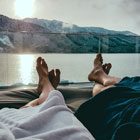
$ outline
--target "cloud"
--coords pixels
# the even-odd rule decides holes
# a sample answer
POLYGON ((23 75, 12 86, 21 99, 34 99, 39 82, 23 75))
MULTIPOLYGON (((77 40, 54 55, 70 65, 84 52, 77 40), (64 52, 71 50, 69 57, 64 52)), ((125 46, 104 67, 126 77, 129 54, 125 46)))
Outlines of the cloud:
POLYGON ((123 0, 122 3, 124 7, 124 10, 128 12, 130 13, 128 14, 134 14, 139 15, 140 9, 140 0, 123 0))
POLYGON ((14 17, 14 1, 12 0, 13 1, 9 0, 11 1, 7 0, 0 0, 0 14, 2 14, 10 17, 14 17))
MULTIPOLYGON (((75 24, 81 26, 86 26, 103 27, 108 29, 117 30, 129 30, 140 34, 140 25, 139 27, 140 21, 140 0, 36 0, 35 6, 36 6, 34 15, 31 17, 46 19, 53 20, 53 19, 65 22, 62 26, 64 28, 72 28, 73 26, 72 24, 75 24), (69 23, 73 23, 71 24, 67 24, 69 23)), ((14 14, 14 6, 12 6, 15 0, 0 0, 0 14, 3 14, 12 17, 17 18, 14 14)))
POLYGON ((139 29, 140 31, 140 25, 139 27, 140 23, 140 13, 139 15, 140 11, 140 0, 122 0, 120 4, 121 4, 121 9, 123 16, 124 14, 124 19, 126 16, 126 20, 129 25, 129 21, 130 21, 132 25, 130 25, 134 27, 132 27, 134 31, 138 33, 138 31, 140 35, 139 29))

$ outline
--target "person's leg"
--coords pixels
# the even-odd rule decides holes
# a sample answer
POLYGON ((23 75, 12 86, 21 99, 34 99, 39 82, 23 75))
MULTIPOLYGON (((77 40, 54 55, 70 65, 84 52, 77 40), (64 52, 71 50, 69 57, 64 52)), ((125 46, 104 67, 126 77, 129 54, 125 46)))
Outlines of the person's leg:
POLYGON ((104 86, 108 86, 113 85, 121 81, 121 78, 114 77, 107 75, 104 71, 102 67, 102 62, 103 60, 101 54, 97 54, 97 55, 94 61, 94 68, 88 76, 89 81, 95 81, 103 85, 104 86))
MULTIPOLYGON (((94 96, 101 92, 102 91, 108 88, 113 87, 115 86, 113 85, 105 86, 97 82, 95 82, 93 86, 92 95, 94 96)), ((105 73, 108 74, 109 74, 110 70, 112 66, 109 62, 108 64, 106 64, 102 65, 102 67, 105 73)))
POLYGON ((49 94, 52 90, 56 90, 54 89, 58 86, 60 78, 60 71, 58 70, 56 70, 56 77, 54 74, 53 76, 54 72, 53 72, 51 76, 53 77, 51 77, 52 79, 50 80, 53 80, 53 86, 51 83, 49 79, 49 76, 48 67, 45 61, 43 60, 45 59, 38 58, 37 63, 37 67, 36 67, 39 77, 39 85, 42 89, 42 91, 40 95, 38 103, 41 104, 46 100, 49 94))
MULTIPOLYGON (((115 113, 113 112, 108 113, 109 111, 109 107, 106 106, 111 103, 108 101, 112 101, 112 97, 110 96, 109 96, 111 92, 114 94, 118 93, 114 91, 117 90, 112 88, 105 90, 106 89, 113 86, 117 83, 120 82, 121 78, 117 78, 109 76, 108 74, 110 70, 109 65, 104 69, 104 65, 102 65, 103 61, 101 54, 98 54, 95 59, 94 62, 94 68, 90 74, 89 73, 88 79, 91 81, 95 81, 95 85, 93 88, 93 95, 97 94, 102 91, 102 95, 100 96, 93 97, 88 100, 82 104, 80 106, 77 110, 74 115, 76 116, 79 121, 83 123, 83 124, 95 138, 96 139, 104 139, 109 137, 109 135, 112 131, 109 123, 110 123, 111 120, 107 118, 109 118, 115 113)), ((112 122, 114 122, 114 119, 112 119, 112 122)))
POLYGON ((114 87, 114 85, 104 86, 101 84, 96 82, 93 86, 94 86, 93 90, 92 91, 92 96, 94 96, 103 91, 109 88, 114 87))
POLYGON ((56 89, 60 81, 60 70, 58 69, 57 68, 54 73, 54 70, 50 70, 52 71, 48 72, 48 67, 45 61, 40 56, 37 60, 37 64, 36 69, 38 73, 39 78, 39 82, 38 85, 37 90, 40 95, 39 98, 34 100, 30 102, 24 106, 19 109, 21 109, 33 106, 36 106, 43 103, 47 98, 49 94, 52 90, 56 89), (55 73, 56 71, 56 75, 55 73))

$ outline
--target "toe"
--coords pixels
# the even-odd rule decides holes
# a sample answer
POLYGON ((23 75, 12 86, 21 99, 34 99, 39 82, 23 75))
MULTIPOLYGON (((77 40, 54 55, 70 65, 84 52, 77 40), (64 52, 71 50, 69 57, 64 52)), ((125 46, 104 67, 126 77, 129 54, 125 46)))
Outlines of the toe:
POLYGON ((36 69, 38 73, 39 73, 39 72, 41 69, 41 59, 43 58, 39 57, 38 57, 36 61, 37 65, 36 63, 36 69))
POLYGON ((57 87, 60 81, 60 75, 61 73, 59 69, 57 69, 55 70, 56 74, 56 87, 57 87))
POLYGON ((41 62, 41 59, 43 58, 39 57, 38 57, 36 61, 37 62, 37 66, 40 66, 41 62))
POLYGON ((54 74, 54 70, 52 69, 49 73, 49 79, 50 77, 52 81, 53 80, 55 75, 54 74))
POLYGON ((49 77, 53 77, 54 76, 53 72, 54 73, 52 69, 49 73, 49 77))
POLYGON ((60 77, 60 73, 61 73, 59 69, 57 69, 55 70, 56 74, 56 77, 59 81, 60 77))
POLYGON ((49 75, 49 79, 51 82, 52 83, 54 78, 54 74, 52 73, 54 73, 52 69, 51 72, 50 70, 48 77, 49 75))
POLYGON ((98 57, 100 58, 101 57, 101 53, 99 53, 95 56, 98 57))
POLYGON ((54 69, 53 68, 51 73, 54 78, 55 76, 54 69))
POLYGON ((104 57, 100 56, 100 60, 103 65, 103 58, 104 57))
POLYGON ((107 69, 107 73, 109 73, 112 66, 111 63, 108 63, 107 66, 106 71, 107 69))
POLYGON ((59 69, 56 69, 56 75, 60 75, 60 73, 61 73, 59 69))
POLYGON ((52 70, 48 73, 51 75, 53 75, 53 70, 52 70))
POLYGON ((48 69, 48 67, 44 59, 42 59, 42 66, 46 69, 48 69))
POLYGON ((99 53, 95 56, 98 58, 103 59, 102 56, 102 55, 103 54, 99 53))
POLYGON ((111 63, 109 63, 107 64, 110 69, 112 67, 111 63))
POLYGON ((99 61, 102 65, 103 63, 103 59, 101 54, 99 54, 101 53, 97 54, 95 60, 94 58, 94 63, 99 63, 99 61))

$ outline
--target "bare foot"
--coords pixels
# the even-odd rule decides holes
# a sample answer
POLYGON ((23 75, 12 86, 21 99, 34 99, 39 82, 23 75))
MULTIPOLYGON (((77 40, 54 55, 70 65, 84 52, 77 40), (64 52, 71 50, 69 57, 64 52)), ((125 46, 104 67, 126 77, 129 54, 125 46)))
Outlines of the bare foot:
POLYGON ((28 108, 26 107, 36 106, 43 103, 47 98, 48 97, 49 93, 55 89, 54 87, 57 87, 58 84, 60 79, 60 71, 57 70, 57 72, 56 76, 55 76, 53 71, 52 70, 49 74, 48 69, 48 67, 45 61, 40 56, 37 60, 36 70, 37 70, 39 78, 38 91, 41 92, 41 93, 38 99, 36 99, 30 102, 24 106, 19 109, 21 109, 28 108), (51 84, 49 77, 49 75, 51 76, 51 80, 52 80, 54 85, 51 84))
POLYGON ((45 71, 47 71, 47 73, 45 73, 49 79, 49 80, 54 88, 56 89, 60 81, 60 70, 58 69, 57 68, 54 73, 54 70, 51 70, 49 73, 48 71, 48 67, 45 61, 45 60, 40 57, 37 59, 37 67, 36 67, 39 77, 39 81, 37 89, 37 92, 40 94, 41 93, 43 89, 43 84, 44 86, 43 81, 43 76, 44 75, 40 74, 40 68, 43 67, 41 68, 45 71))
MULTIPOLYGON (((112 67, 111 63, 106 63, 102 65, 103 71, 107 74, 109 74, 110 70, 112 67)), ((94 85, 96 84, 95 82, 94 85)), ((103 62, 103 61, 102 60, 102 62, 103 62)))
MULTIPOLYGON (((106 63, 102 65, 103 70, 106 74, 110 74, 109 73, 112 66, 111 63, 106 63)), ((96 84, 95 82, 94 84, 96 84)))
POLYGON ((39 78, 39 81, 37 90, 40 94, 41 93, 43 89, 48 83, 54 88, 49 79, 49 76, 48 67, 44 60, 44 58, 43 60, 40 56, 37 60, 36 70, 37 70, 39 78))
POLYGON ((94 68, 88 76, 88 80, 91 81, 95 81, 100 83, 103 84, 102 77, 103 76, 107 75, 106 74, 103 69, 104 66, 105 69, 106 65, 104 65, 102 68, 103 59, 101 54, 97 54, 95 59, 94 62, 94 68))
POLYGON ((49 72, 49 77, 50 81, 55 89, 56 89, 60 81, 60 70, 58 69, 54 70, 56 71, 52 70, 49 72))
MULTIPOLYGON (((103 71, 107 74, 109 74, 110 71, 112 66, 111 63, 106 63, 102 65, 103 71)), ((95 82, 94 85, 96 84, 95 82)), ((103 62, 103 61, 102 60, 102 62, 103 62)))
MULTIPOLYGON (((107 87, 97 82, 95 82, 93 86, 92 96, 93 95, 94 96, 101 92, 102 91, 108 88, 113 86, 114 85, 108 86, 107 87)), ((106 63, 102 65, 103 71, 107 74, 109 74, 110 71, 112 66, 110 63, 106 63)))
POLYGON ((110 64, 106 64, 106 65, 102 66, 103 61, 101 60, 103 60, 101 54, 97 54, 95 59, 94 62, 94 68, 88 76, 89 81, 94 81, 99 83, 103 85, 104 86, 108 86, 113 85, 119 82, 120 82, 121 78, 114 77, 107 75, 109 68, 110 67, 112 66, 110 64), (107 69, 106 66, 107 65, 108 65, 107 69), (105 72, 104 70, 105 67, 105 72))

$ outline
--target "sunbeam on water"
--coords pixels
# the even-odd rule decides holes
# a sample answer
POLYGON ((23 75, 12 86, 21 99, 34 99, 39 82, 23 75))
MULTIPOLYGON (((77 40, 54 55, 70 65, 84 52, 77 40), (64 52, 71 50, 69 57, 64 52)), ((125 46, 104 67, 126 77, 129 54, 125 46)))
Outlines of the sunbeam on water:
MULTIPOLYGON (((36 71, 36 59, 40 56, 45 59, 48 65, 49 69, 49 70, 59 68, 61 71, 61 81, 66 80, 77 82, 88 82, 87 76, 89 72, 93 69, 93 58, 94 60, 96 54, 1 54, 0 57, 0 86, 3 85, 13 85, 17 84, 17 85, 22 83, 27 84, 31 83, 36 84, 38 83, 38 75, 36 71)), ((137 54, 103 54, 104 62, 104 63, 108 63, 108 62, 112 63, 113 66, 110 73, 111 76, 123 77, 126 76, 136 76, 140 75, 140 66, 139 59, 140 61, 140 56, 137 52, 137 54)))
POLYGON ((29 84, 32 80, 33 67, 34 63, 34 56, 32 55, 20 55, 19 58, 19 62, 20 60, 19 66, 20 78, 22 79, 22 83, 25 84, 29 84))

